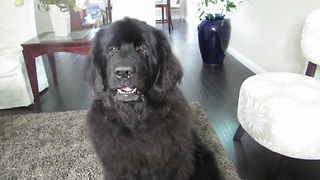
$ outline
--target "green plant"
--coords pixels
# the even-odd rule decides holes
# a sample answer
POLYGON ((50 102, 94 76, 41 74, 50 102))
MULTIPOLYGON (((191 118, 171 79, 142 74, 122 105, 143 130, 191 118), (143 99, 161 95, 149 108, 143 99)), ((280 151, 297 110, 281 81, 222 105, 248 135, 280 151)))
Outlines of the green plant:
POLYGON ((200 19, 204 17, 202 16, 206 16, 208 19, 212 19, 216 16, 224 16, 227 12, 231 12, 233 10, 231 9, 236 9, 237 6, 241 3, 242 3, 242 0, 197 0, 196 3, 197 10, 198 16, 200 19))
POLYGON ((75 3, 74 0, 39 0, 38 9, 41 11, 48 11, 50 10, 50 6, 48 6, 53 4, 56 5, 59 9, 60 7, 60 11, 65 12, 69 11, 70 7, 73 7, 74 3, 75 3))
MULTIPOLYGON (((86 5, 86 0, 37 0, 39 1, 38 5, 38 9, 41 11, 48 11, 50 10, 50 6, 48 5, 55 5, 60 8, 60 9, 62 12, 66 12, 70 10, 72 7, 75 11, 79 11, 81 9, 85 9, 86 5)), ((24 0, 14 0, 14 5, 18 7, 19 7, 23 6, 24 2, 24 0)))

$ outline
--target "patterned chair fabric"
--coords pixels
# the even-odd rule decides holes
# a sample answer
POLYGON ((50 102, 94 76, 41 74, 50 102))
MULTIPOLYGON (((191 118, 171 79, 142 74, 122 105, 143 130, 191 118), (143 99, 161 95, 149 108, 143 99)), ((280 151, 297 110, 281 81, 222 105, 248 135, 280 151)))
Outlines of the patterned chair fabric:
POLYGON ((301 40, 301 46, 302 52, 306 60, 318 65, 320 64, 320 27, 319 23, 320 19, 320 8, 318 8, 310 13, 306 19, 304 28, 302 33, 301 40))
MULTIPOLYGON (((320 80, 308 76, 286 72, 278 72, 276 73, 268 73, 257 75, 250 77, 244 81, 240 89, 239 96, 238 113, 238 117, 241 127, 256 141, 270 150, 279 154, 294 158, 305 159, 320 160, 320 80)), ((301 38, 301 47, 306 60, 316 65, 320 64, 320 8, 311 12, 306 19, 301 38)), ((234 139, 239 140, 237 136, 238 130, 234 139)), ((240 138, 244 132, 241 132, 240 138)))
POLYGON ((290 157, 304 159, 320 159, 320 136, 319 132, 320 122, 320 80, 308 76, 291 73, 268 73, 253 76, 247 79, 242 85, 239 96, 238 113, 238 118, 240 123, 245 130, 252 138, 263 146, 277 153, 290 157))

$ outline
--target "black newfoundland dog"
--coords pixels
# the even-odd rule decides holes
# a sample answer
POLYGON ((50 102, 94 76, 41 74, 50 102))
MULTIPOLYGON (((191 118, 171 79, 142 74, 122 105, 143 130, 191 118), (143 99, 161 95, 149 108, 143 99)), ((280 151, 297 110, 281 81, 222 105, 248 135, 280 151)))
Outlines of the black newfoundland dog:
POLYGON ((99 158, 103 167, 105 180, 185 180, 192 179, 199 180, 220 179, 219 172, 212 152, 203 144, 192 128, 192 120, 191 109, 177 86, 183 75, 182 68, 178 60, 173 54, 166 37, 162 32, 136 19, 125 18, 100 29, 96 35, 85 66, 86 74, 86 81, 94 88, 94 100, 88 113, 86 126, 88 135, 99 158))

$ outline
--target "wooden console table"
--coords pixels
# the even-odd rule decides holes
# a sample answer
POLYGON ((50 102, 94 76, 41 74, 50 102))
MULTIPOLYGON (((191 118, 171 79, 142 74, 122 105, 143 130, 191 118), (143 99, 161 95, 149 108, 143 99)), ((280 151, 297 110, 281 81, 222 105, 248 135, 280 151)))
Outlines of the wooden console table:
POLYGON ((23 52, 25 62, 27 71, 29 78, 34 98, 34 103, 37 110, 41 110, 41 105, 40 100, 36 70, 35 58, 42 55, 47 54, 54 83, 56 87, 58 84, 56 66, 54 54, 56 52, 68 52, 82 55, 86 55, 89 53, 91 46, 91 39, 94 37, 97 30, 95 29, 90 29, 90 30, 71 32, 69 36, 65 37, 56 37, 54 32, 45 32, 20 45, 23 47, 22 53, 23 52))

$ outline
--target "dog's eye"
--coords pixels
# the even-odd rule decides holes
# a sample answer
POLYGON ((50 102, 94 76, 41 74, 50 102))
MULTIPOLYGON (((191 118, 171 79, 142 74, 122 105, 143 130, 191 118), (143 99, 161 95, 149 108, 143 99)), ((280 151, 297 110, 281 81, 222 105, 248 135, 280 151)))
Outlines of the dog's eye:
POLYGON ((117 52, 118 50, 118 48, 114 46, 111 46, 109 49, 109 53, 111 53, 112 54, 117 52))
POLYGON ((138 52, 143 54, 146 53, 146 49, 142 46, 140 45, 136 47, 136 51, 138 51, 138 52))

